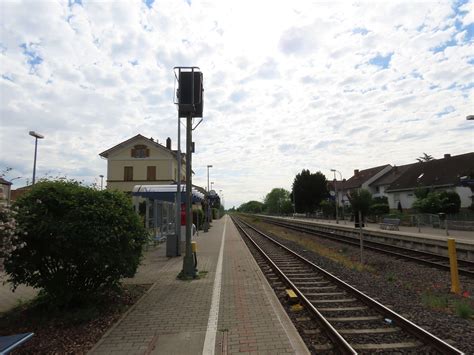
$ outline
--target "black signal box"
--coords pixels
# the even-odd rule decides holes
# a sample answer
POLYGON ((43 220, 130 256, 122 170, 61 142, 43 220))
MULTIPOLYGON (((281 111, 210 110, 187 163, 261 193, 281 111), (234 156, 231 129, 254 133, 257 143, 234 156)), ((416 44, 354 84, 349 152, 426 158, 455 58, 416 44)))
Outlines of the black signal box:
POLYGON ((191 115, 193 117, 203 117, 203 77, 202 72, 192 71, 179 71, 177 96, 179 111, 179 117, 187 117, 191 115))

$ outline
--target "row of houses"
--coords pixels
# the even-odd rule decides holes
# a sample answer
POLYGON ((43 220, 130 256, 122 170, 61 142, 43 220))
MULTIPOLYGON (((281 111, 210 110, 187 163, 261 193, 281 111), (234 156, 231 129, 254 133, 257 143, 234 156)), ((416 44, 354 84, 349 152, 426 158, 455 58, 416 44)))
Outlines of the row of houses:
POLYGON ((473 192, 465 181, 472 181, 474 174, 474 152, 453 156, 445 154, 443 158, 397 166, 388 164, 361 170, 354 170, 354 174, 349 180, 336 181, 331 184, 332 189, 337 190, 337 197, 339 204, 349 204, 347 196, 352 191, 358 189, 366 189, 375 197, 387 197, 390 208, 395 209, 400 208, 411 209, 416 198, 414 192, 422 186, 434 190, 448 190, 457 192, 461 199, 461 208, 470 207, 473 201, 473 192))

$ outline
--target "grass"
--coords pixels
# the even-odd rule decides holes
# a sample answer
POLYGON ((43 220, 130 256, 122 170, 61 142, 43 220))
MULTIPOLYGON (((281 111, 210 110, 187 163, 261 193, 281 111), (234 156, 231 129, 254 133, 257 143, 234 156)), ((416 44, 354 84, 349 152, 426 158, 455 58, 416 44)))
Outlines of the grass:
POLYGON ((395 275, 392 273, 388 273, 386 277, 387 281, 392 282, 394 282, 396 279, 395 275))
POLYGON ((471 318, 474 314, 474 309, 471 304, 470 304, 466 301, 463 300, 459 301, 455 301, 454 304, 454 308, 455 312, 458 316, 462 318, 467 319, 471 318))
POLYGON ((421 300, 423 305, 429 308, 441 310, 443 309, 447 309, 449 305, 449 300, 447 295, 441 294, 435 294, 429 291, 424 293, 421 296, 421 300))
POLYGON ((285 239, 293 241, 297 243, 306 249, 339 263, 348 268, 362 272, 374 272, 374 269, 370 266, 361 263, 345 255, 347 248, 343 246, 341 250, 336 250, 329 248, 323 246, 316 241, 311 239, 304 235, 301 235, 296 232, 292 232, 290 233, 281 228, 270 225, 266 225, 265 228, 275 234, 285 239))

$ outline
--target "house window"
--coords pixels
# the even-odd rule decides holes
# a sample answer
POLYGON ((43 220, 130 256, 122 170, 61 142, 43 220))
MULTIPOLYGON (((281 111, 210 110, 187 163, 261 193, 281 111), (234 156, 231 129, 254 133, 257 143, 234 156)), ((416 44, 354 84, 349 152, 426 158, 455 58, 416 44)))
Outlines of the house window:
POLYGON ((124 167, 124 181, 133 181, 133 167, 129 166, 125 166, 127 167, 124 167))
POLYGON ((380 192, 380 188, 381 187, 377 186, 376 186, 375 190, 376 188, 376 193, 379 193, 380 192))
POLYGON ((135 145, 133 149, 131 149, 131 156, 135 158, 144 158, 149 157, 149 149, 144 145, 135 145))
POLYGON ((156 180, 156 166, 147 166, 147 179, 148 181, 152 181, 156 180))

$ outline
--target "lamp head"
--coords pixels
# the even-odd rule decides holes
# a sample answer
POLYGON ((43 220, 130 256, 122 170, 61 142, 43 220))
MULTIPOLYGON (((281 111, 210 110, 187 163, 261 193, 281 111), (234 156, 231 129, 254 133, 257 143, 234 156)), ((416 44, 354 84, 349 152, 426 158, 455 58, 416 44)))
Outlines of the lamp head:
POLYGON ((207 165, 207 168, 212 168, 214 166, 210 165, 207 165))
POLYGON ((38 139, 43 139, 44 137, 44 136, 34 131, 29 131, 29 135, 30 135, 38 139))

